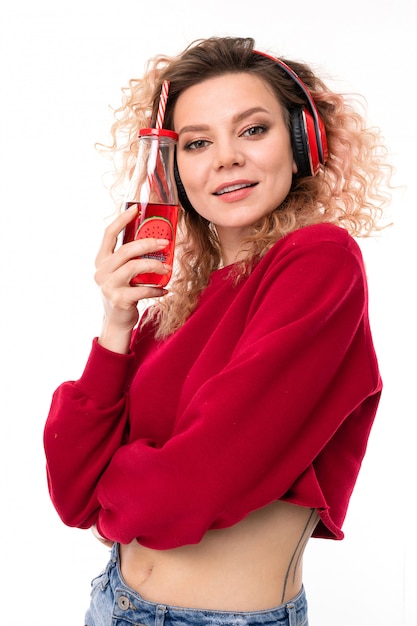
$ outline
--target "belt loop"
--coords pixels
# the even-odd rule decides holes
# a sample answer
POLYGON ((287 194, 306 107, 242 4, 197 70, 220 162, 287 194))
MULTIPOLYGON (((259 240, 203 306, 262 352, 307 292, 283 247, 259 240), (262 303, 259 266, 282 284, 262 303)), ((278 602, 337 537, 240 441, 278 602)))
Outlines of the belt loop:
POLYGON ((297 621, 295 604, 291 602, 286 605, 286 607, 289 618, 289 626, 296 626, 296 621, 297 621))
POLYGON ((167 607, 163 605, 157 605, 156 609, 155 620, 155 626, 163 626, 163 625, 165 621, 165 615, 167 611, 167 607))

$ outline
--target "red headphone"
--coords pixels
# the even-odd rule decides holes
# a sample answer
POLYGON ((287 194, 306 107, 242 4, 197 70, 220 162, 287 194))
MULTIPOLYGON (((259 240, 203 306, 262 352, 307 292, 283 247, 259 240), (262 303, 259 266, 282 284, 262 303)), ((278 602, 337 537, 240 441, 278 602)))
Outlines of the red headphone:
MULTIPOLYGON (((306 106, 298 106, 290 109, 290 125, 291 137, 294 159, 298 169, 297 177, 314 176, 318 173, 320 166, 325 164, 328 158, 328 148, 325 127, 309 89, 293 70, 281 60, 265 53, 253 50, 255 54, 268 58, 281 68, 299 87, 306 101, 306 106)), ((185 210, 194 210, 187 196, 178 171, 177 163, 175 158, 174 173, 180 202, 185 210)))

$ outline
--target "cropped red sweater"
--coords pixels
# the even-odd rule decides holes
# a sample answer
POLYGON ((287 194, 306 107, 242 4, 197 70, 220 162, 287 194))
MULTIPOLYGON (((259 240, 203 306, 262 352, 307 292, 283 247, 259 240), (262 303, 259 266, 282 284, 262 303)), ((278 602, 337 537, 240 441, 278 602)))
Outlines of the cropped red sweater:
POLYGON ((305 227, 281 239, 258 263, 251 274, 235 285, 229 266, 214 272, 196 308, 183 327, 165 340, 155 341, 151 324, 134 333, 129 355, 108 352, 95 340, 81 379, 61 384, 54 394, 44 433, 49 491, 54 505, 65 524, 86 529, 95 523, 102 536, 125 544, 133 540, 154 549, 167 549, 199 542, 207 530, 232 526, 252 511, 278 499, 318 509, 321 519, 314 536, 343 539, 341 527, 365 451, 382 388, 368 320, 366 279, 359 247, 346 231, 330 224, 305 227))

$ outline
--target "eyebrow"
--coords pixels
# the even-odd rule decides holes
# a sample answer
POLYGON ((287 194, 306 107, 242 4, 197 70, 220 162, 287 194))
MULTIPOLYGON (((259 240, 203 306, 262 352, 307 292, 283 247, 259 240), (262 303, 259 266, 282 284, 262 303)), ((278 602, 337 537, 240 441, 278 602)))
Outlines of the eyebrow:
MULTIPOLYGON (((255 113, 268 113, 270 112, 266 109, 257 105, 256 107, 252 107, 244 111, 233 116, 232 121, 233 123, 237 123, 245 119, 255 113)), ((188 132, 196 132, 205 131, 209 130, 209 126, 205 125, 187 125, 182 128, 178 131, 178 135, 188 132)))

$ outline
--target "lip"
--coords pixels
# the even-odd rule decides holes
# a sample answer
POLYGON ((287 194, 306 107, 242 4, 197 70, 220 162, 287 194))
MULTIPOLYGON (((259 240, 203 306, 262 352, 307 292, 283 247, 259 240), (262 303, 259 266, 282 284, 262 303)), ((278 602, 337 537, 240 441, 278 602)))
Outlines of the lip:
POLYGON ((220 196, 226 193, 233 193, 240 190, 252 187, 257 184, 250 180, 231 180, 218 186, 213 192, 215 196, 220 196), (237 189, 233 189, 234 186, 237 189), (227 190, 230 188, 230 191, 227 190))
POLYGON ((218 186, 213 193, 216 197, 222 200, 227 202, 231 202, 247 197, 252 190, 258 183, 248 180, 239 180, 229 181, 218 186))

